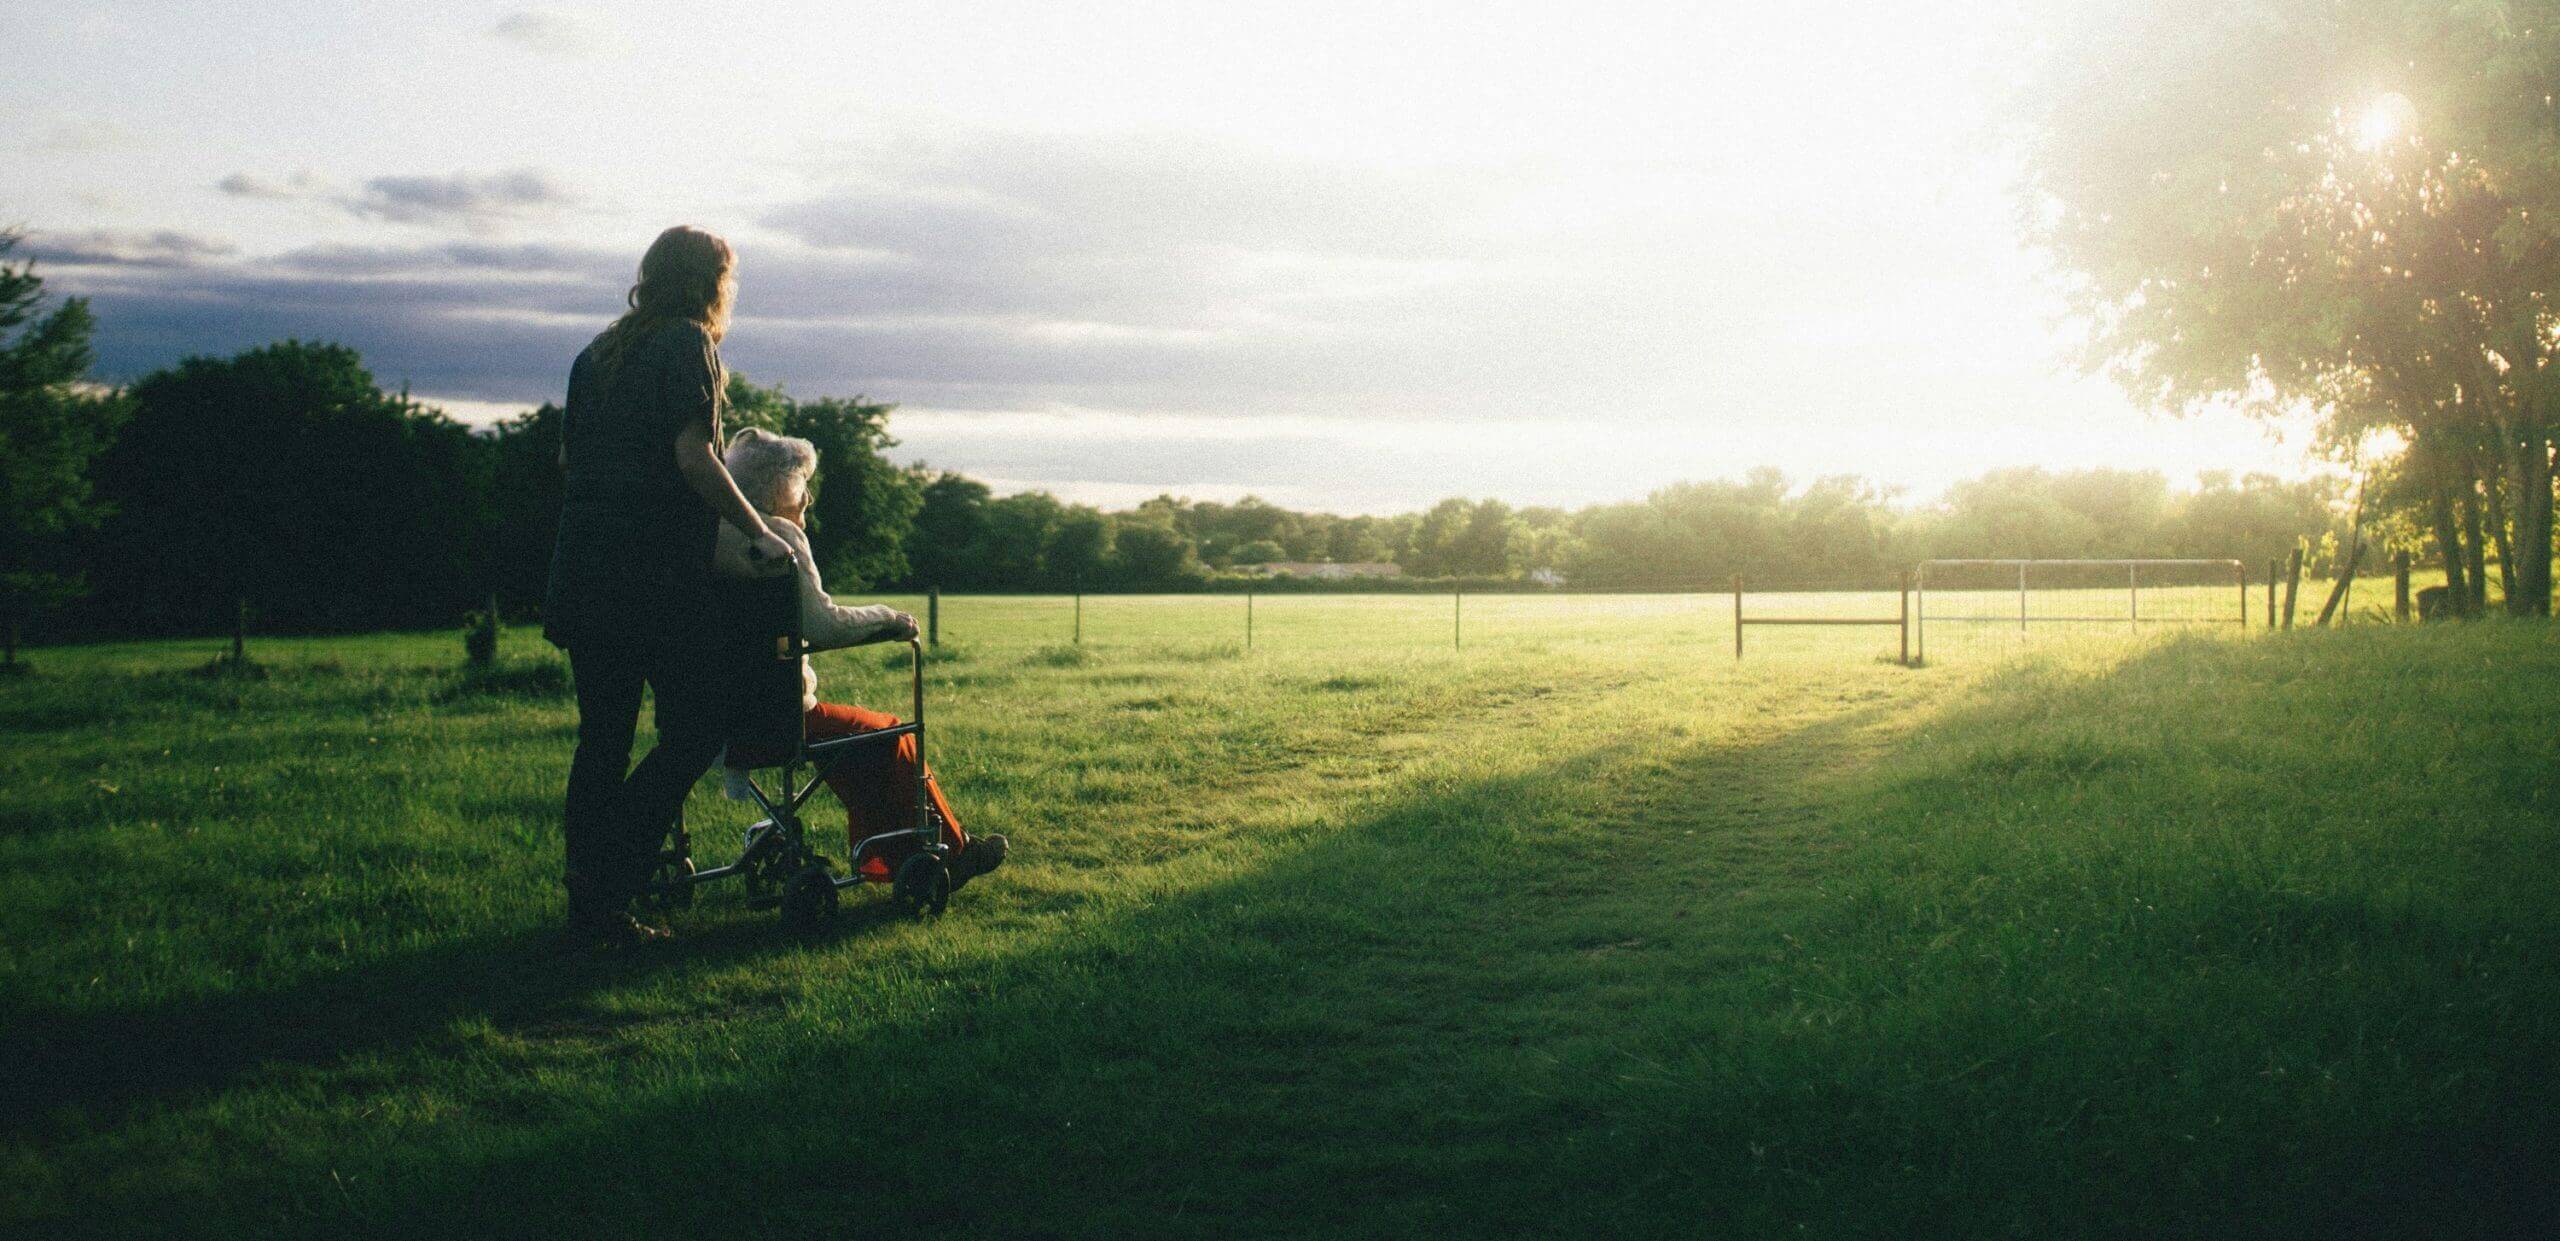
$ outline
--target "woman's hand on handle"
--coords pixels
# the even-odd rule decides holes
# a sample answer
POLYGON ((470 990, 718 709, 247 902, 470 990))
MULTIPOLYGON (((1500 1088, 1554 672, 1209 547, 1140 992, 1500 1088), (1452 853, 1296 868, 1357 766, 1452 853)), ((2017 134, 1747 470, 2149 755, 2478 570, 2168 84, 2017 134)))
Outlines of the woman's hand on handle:
POLYGON ((677 467, 689 488, 726 521, 748 537, 750 561, 761 569, 786 571, 794 564, 790 546, 768 528, 761 514, 741 495, 722 461, 712 423, 706 418, 689 423, 676 437, 673 445, 677 467))
POLYGON ((920 634, 918 623, 913 615, 903 612, 897 612, 887 639, 894 641, 914 641, 920 634))
POLYGON ((769 527, 760 527, 760 533, 750 533, 747 556, 751 564, 764 574, 777 576, 791 571, 793 564, 793 552, 790 545, 771 531, 769 527))

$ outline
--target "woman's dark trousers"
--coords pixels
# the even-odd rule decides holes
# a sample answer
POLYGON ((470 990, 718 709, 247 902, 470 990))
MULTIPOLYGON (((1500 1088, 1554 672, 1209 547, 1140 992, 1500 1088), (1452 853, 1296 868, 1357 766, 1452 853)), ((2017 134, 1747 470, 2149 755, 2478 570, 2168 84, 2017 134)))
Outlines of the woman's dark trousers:
POLYGON ((624 910, 649 882, 664 835, 677 824, 690 789, 716 759, 725 741, 723 697, 707 654, 680 643, 619 643, 603 641, 576 644, 568 649, 579 711, 577 742, 567 789, 565 819, 567 882, 572 918, 604 916, 624 910), (629 766, 644 683, 653 694, 657 741, 636 767, 629 766))

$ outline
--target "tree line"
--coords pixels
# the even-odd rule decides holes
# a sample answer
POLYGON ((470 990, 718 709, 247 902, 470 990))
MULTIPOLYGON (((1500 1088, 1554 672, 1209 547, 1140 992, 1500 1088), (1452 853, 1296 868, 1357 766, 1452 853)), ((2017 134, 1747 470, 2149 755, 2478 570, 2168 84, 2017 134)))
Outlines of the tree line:
MULTIPOLYGON (((116 390, 86 384, 90 311, 76 298, 47 309, 34 273, 0 262, 0 377, 1 585, 11 643, 30 624, 47 637, 221 631, 245 604, 259 629, 335 630, 447 626, 492 598, 519 617, 539 606, 560 498, 560 410, 551 404, 476 430, 377 382, 351 348, 287 340, 225 358, 191 357, 116 390)), ((1677 482, 1639 500, 1569 510, 1454 497, 1417 512, 1379 516, 1294 511, 1251 497, 1227 503, 1164 496, 1115 512, 1037 492, 1001 496, 959 472, 891 462, 890 406, 854 398, 807 398, 732 375, 726 419, 813 440, 821 461, 808 518, 813 548, 834 588, 1011 591, 1200 589, 1238 580, 1242 567, 1281 562, 1394 563, 1414 586, 1565 581, 1576 587, 1646 589, 1717 584, 1734 572, 1773 585, 1878 585, 1925 556, 2257 556, 2309 541, 2317 558, 2336 545, 2340 498, 2330 481, 2212 475, 2185 492, 2150 471, 2001 469, 1957 485, 1936 505, 1906 506, 1892 490, 1849 476, 1796 484, 1766 468, 1735 481, 1677 482)))

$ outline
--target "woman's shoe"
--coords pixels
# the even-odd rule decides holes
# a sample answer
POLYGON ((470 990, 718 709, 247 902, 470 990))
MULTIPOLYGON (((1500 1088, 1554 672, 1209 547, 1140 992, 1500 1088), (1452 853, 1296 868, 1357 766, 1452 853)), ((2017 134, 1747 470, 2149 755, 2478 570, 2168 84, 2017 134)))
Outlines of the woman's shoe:
POLYGON ((572 914, 568 933, 574 945, 612 950, 672 940, 674 935, 666 928, 649 924, 626 912, 583 914, 572 914))

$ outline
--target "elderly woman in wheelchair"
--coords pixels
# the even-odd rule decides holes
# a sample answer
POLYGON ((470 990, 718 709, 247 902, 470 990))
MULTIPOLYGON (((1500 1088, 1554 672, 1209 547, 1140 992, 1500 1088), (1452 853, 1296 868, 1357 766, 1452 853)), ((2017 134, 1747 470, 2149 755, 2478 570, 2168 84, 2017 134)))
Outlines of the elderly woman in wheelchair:
POLYGON ((758 897, 778 901, 791 921, 818 919, 834 909, 836 889, 864 882, 889 883, 900 903, 918 912, 938 912, 951 891, 1002 863, 1007 843, 1005 836, 968 834, 922 757, 922 654, 913 617, 885 606, 846 607, 833 602, 824 585, 802 525, 818 455, 810 441, 749 428, 731 439, 723 459, 738 488, 792 553, 787 568, 760 557, 744 537, 722 532, 713 563, 721 584, 725 659, 737 691, 725 764, 727 797, 757 803, 767 816, 749 830, 742 857, 733 865, 696 873, 682 832, 652 887, 661 902, 681 904, 697 882, 739 873, 758 897), (821 701, 808 653, 892 641, 907 641, 914 658, 914 721, 858 706, 821 701), (846 809, 850 875, 839 879, 801 830, 797 811, 822 781, 846 809), (769 792, 753 772, 779 768, 779 784, 769 792), (814 774, 803 783, 797 774, 804 763, 814 774))

